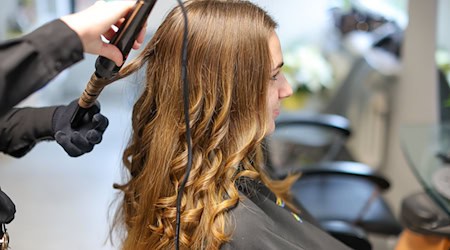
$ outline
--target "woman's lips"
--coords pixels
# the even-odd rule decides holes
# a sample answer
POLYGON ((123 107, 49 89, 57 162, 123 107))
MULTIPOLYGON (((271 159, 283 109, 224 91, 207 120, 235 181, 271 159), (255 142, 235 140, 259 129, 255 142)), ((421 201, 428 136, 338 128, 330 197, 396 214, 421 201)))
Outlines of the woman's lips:
POLYGON ((273 111, 273 114, 274 118, 278 117, 280 113, 279 109, 277 109, 273 111))

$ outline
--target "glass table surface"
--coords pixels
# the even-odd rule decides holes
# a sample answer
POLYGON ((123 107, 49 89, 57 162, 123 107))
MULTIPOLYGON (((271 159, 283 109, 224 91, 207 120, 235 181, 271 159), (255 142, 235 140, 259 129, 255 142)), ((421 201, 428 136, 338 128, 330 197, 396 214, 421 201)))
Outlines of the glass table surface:
POLYGON ((407 125, 400 128, 400 135, 401 147, 410 167, 424 189, 439 206, 443 208, 446 213, 450 215, 450 163, 443 160, 441 156, 450 157, 450 124, 433 125, 425 124, 419 125, 407 125))

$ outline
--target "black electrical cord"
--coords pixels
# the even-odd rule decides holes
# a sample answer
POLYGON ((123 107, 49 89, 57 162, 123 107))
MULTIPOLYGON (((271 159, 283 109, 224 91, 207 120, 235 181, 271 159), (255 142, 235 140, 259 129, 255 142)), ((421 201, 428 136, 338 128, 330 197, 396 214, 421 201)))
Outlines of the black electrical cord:
POLYGON ((192 155, 191 132, 190 128, 189 107, 189 88, 187 76, 187 60, 188 28, 188 24, 187 13, 184 5, 181 0, 177 0, 182 12, 184 20, 184 29, 182 47, 182 63, 181 74, 183 85, 183 95, 184 111, 186 130, 186 138, 188 153, 188 158, 185 176, 178 190, 176 204, 176 221, 175 244, 175 249, 178 250, 179 248, 180 225, 181 209, 181 202, 185 186, 189 177, 192 165, 192 155))

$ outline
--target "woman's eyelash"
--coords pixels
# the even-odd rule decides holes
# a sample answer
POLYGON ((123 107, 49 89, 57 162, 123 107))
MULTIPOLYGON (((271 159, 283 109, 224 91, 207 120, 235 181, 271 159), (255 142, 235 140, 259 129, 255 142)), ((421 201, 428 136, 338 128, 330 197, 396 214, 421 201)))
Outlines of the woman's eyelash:
POLYGON ((279 72, 278 72, 270 78, 272 79, 270 80, 277 80, 277 78, 279 74, 279 72))

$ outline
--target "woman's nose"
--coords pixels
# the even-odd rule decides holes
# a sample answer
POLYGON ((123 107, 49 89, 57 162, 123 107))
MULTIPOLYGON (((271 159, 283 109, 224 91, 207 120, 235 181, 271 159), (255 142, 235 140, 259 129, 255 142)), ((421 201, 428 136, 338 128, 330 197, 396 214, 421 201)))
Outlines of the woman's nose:
POLYGON ((279 94, 280 99, 289 97, 290 96, 293 94, 293 91, 291 86, 287 80, 284 76, 284 74, 282 74, 282 84, 280 89, 279 94))

